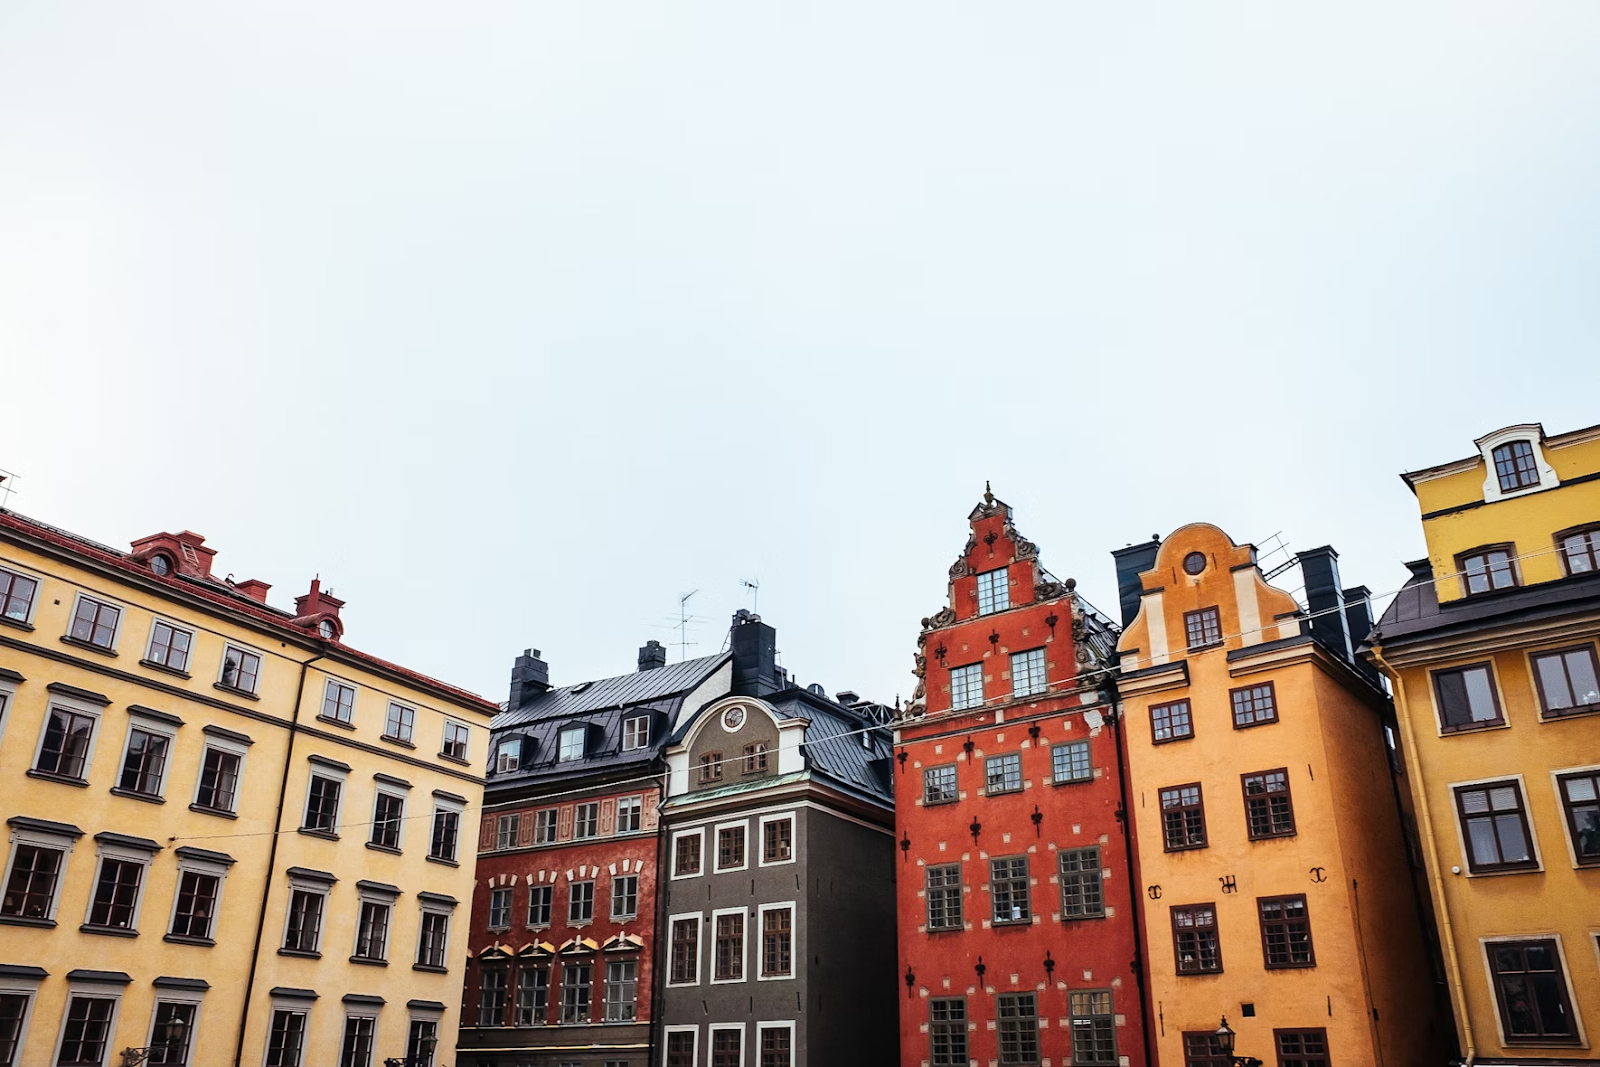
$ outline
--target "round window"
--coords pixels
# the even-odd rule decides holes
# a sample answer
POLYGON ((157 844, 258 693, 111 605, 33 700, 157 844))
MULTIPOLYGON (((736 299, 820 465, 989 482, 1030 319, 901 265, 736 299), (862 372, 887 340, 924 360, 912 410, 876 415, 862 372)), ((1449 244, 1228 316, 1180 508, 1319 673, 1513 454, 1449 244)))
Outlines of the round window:
POLYGON ((337 628, 331 619, 324 619, 319 622, 318 628, 322 637, 328 639, 333 639, 337 637, 337 628))
POLYGON ((722 718, 722 724, 725 730, 732 732, 741 728, 745 720, 745 709, 741 706, 733 706, 724 711, 722 718))
POLYGON ((1191 576, 1200 574, 1206 566, 1206 556, 1200 552, 1191 552, 1185 558, 1183 564, 1184 570, 1191 576))
POLYGON ((158 554, 151 557, 149 561, 149 567, 152 572, 160 576, 166 576, 171 573, 172 567, 170 558, 165 555, 158 554))

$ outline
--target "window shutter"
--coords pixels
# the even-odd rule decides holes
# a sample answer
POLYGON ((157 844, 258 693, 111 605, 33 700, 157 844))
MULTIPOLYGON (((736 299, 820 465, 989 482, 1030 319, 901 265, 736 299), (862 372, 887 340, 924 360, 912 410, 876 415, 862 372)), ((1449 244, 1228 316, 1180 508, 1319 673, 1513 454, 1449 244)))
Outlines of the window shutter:
POLYGON ((600 802, 598 833, 603 836, 609 836, 613 834, 615 829, 615 819, 616 801, 610 797, 600 802))
POLYGON ((657 829, 659 821, 657 809, 657 799, 654 793, 645 793, 642 802, 642 830, 653 831, 657 829))
POLYGON ((566 805, 559 808, 557 834, 558 841, 564 842, 571 841, 573 837, 575 809, 573 805, 566 805))
POLYGON ((536 817, 533 811, 525 811, 520 813, 518 833, 518 846, 531 846, 534 842, 534 832, 536 817))
POLYGON ((482 819, 480 832, 479 851, 490 851, 495 845, 495 815, 485 815, 482 819))

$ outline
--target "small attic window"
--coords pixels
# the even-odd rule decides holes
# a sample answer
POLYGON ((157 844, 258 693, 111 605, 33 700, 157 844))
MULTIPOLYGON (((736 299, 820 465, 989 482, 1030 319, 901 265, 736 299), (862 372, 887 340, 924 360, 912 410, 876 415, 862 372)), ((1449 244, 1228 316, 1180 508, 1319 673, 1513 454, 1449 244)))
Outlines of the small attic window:
POLYGON ((577 725, 561 729, 559 736, 558 761, 568 761, 581 759, 585 756, 586 736, 589 728, 585 725, 577 725))
POLYGON ((326 639, 332 640, 338 636, 336 627, 332 620, 325 618, 319 622, 318 627, 319 634, 326 639))
POLYGON ((167 576, 171 574, 173 567, 173 560, 168 556, 160 552, 150 557, 148 564, 150 571, 159 576, 167 576))
POLYGON ((518 771, 520 765, 522 740, 519 736, 501 740, 496 747, 494 768, 496 773, 506 773, 518 771))
POLYGON ((1526 440, 1514 440, 1494 449, 1491 453, 1501 492, 1511 492, 1540 484, 1539 471, 1532 444, 1526 440))

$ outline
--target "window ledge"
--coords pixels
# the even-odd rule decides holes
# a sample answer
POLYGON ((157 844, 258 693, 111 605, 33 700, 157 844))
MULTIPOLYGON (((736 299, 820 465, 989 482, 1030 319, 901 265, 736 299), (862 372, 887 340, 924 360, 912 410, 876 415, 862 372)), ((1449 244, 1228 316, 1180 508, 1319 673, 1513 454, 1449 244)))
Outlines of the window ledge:
POLYGON ((7 625, 22 630, 30 632, 34 631, 35 627, 27 622, 0 615, 0 624, 7 625))
POLYGON ((1268 964, 1264 964, 1264 969, 1268 971, 1285 971, 1308 970, 1315 969, 1317 965, 1313 962, 1310 963, 1268 964))
POLYGON ((1248 723, 1240 723, 1236 722, 1232 725, 1234 730, 1243 730, 1261 726, 1275 724, 1280 721, 1276 716, 1270 719, 1258 720, 1248 723))
POLYGON ((331 841, 336 841, 340 840, 340 836, 336 833, 315 828, 301 827, 296 831, 303 835, 309 836, 331 841))
POLYGON ((230 685, 221 682, 217 682, 212 686, 218 690, 254 701, 259 701, 260 698, 255 693, 230 685))
POLYGON ((355 956, 350 956, 349 962, 355 964, 385 967, 389 966, 387 960, 355 956))
POLYGON ((319 714, 314 718, 317 722, 354 732, 356 728, 353 723, 332 717, 319 714))
POLYGON ((198 813, 227 818, 236 820, 239 816, 235 813, 221 809, 217 809, 193 803, 189 804, 189 810, 198 813))
POLYGON ((1205 843, 1173 847, 1164 848, 1164 852, 1169 854, 1201 850, 1209 846, 1205 843))
POLYGON ((1014 927, 1031 927, 1033 923, 1031 915, 1029 919, 1018 919, 999 921, 995 921, 991 920, 991 927, 995 928, 1014 927))
POLYGON ((931 800, 924 799, 923 804, 924 807, 944 806, 958 803, 958 799, 942 800, 931 800))
POLYGON ((402 855, 403 853, 401 849, 397 847, 392 847, 369 841, 364 844, 367 849, 395 855, 402 855))
POLYGON ((277 951, 277 954, 288 957, 310 959, 322 959, 322 954, 318 951, 314 951, 285 948, 280 947, 277 951))
POLYGON ((1543 873, 1544 869, 1541 864, 1529 864, 1476 870, 1467 869, 1464 873, 1470 878, 1478 878, 1543 873))
POLYGON ((1503 720, 1492 721, 1460 726, 1440 726, 1439 733, 1441 737, 1447 737, 1459 735, 1468 735, 1491 730, 1502 729, 1509 729, 1510 723, 1503 720))
POLYGON ((88 784, 87 780, 30 768, 25 773, 28 777, 70 785, 82 788, 87 788, 88 784))
POLYGON ((88 923, 84 923, 79 927, 80 932, 100 935, 131 938, 139 936, 139 930, 117 927, 101 926, 88 923))
POLYGON ((177 676, 187 680, 192 677, 187 671, 148 659, 141 659, 139 665, 152 669, 177 676))
POLYGON ((63 643, 114 658, 118 657, 118 653, 113 650, 68 635, 64 635, 59 638, 63 643))
POLYGON ((469 760, 446 753, 440 751, 438 758, 463 766, 469 766, 471 765, 469 760))
POLYGON ((1103 913, 1090 915, 1062 916, 1061 922, 1066 923, 1093 921, 1104 920, 1107 916, 1103 913))
POLYGON ((416 745, 409 741, 404 740, 400 738, 385 734, 380 736, 380 740, 390 744, 409 749, 416 750, 416 745))
POLYGON ((415 971, 439 974, 448 974, 449 970, 447 967, 421 964, 413 964, 411 968, 415 971))
POLYGON ((118 786, 112 786, 109 791, 113 795, 155 804, 166 804, 165 798, 154 794, 125 789, 118 786))
POLYGON ((1569 709, 1541 712, 1540 722, 1552 722, 1573 718, 1577 718, 1600 713, 1600 705, 1586 705, 1569 709))
POLYGON ((204 947, 214 947, 216 942, 212 938, 183 935, 169 933, 163 936, 163 941, 176 944, 183 944, 204 947))
POLYGON ((429 855, 424 858, 429 862, 459 868, 461 864, 457 861, 429 855))
POLYGON ((55 928, 58 923, 52 919, 45 919, 22 916, 0 915, 0 924, 41 928, 55 928))

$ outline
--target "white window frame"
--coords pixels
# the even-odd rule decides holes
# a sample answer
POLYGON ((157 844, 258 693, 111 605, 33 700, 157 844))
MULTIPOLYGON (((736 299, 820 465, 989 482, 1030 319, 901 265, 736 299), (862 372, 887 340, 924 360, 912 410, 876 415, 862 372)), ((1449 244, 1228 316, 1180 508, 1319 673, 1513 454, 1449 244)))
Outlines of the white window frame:
POLYGON ((587 753, 587 743, 588 725, 566 727, 558 732, 557 749, 557 762, 571 762, 583 759, 587 753), (575 735, 578 739, 578 751, 576 755, 567 755, 567 738, 575 735))
POLYGON ((534 845, 558 843, 559 808, 542 808, 533 811, 534 823, 534 845), (548 825, 549 832, 547 837, 541 835, 541 823, 548 825), (547 822, 540 817, 549 815, 547 822))
MULTIPOLYGON (((1453 822, 1460 852, 1460 874, 1469 878, 1487 878, 1510 877, 1544 872, 1546 867, 1541 848, 1528 785, 1523 774, 1518 772, 1447 783, 1446 788, 1450 806, 1449 813, 1453 822), (1471 865, 1471 853, 1457 797, 1458 790, 1515 780, 1518 787, 1528 833, 1529 844, 1536 866, 1511 869, 1474 872, 1471 865)), ((1564 827, 1566 820, 1565 809, 1558 806, 1557 810, 1564 827)), ((1519 940, 1528 938, 1517 937, 1508 939, 1519 940)))
POLYGON ((445 941, 442 958, 444 962, 439 965, 448 969, 451 943, 455 933, 453 919, 456 905, 437 900, 418 899, 417 939, 413 958, 415 966, 433 966, 421 963, 422 937, 424 930, 424 915, 439 915, 445 919, 445 941))
POLYGON ((452 759, 459 758, 470 763, 470 755, 472 732, 471 728, 468 724, 446 716, 441 727, 441 734, 440 755, 452 759), (463 732, 463 751, 461 757, 456 757, 447 752, 449 738, 452 728, 458 729, 463 732))
POLYGON ((64 853, 52 892, 50 907, 45 919, 54 923, 62 895, 62 888, 68 868, 68 864, 79 839, 69 834, 58 834, 48 831, 24 827, 11 827, 9 852, 0 886, 9 886, 18 846, 22 845, 59 851, 64 853))
POLYGON ((715 1047, 715 1035, 717 1031, 738 1031, 740 1035, 740 1042, 739 1057, 737 1067, 744 1067, 748 1042, 747 1026, 743 1023, 710 1023, 708 1027, 708 1056, 712 1054, 715 1047))
POLYGON ((0 678, 0 745, 3 745, 6 729, 12 717, 11 713, 16 697, 16 683, 0 678))
POLYGON ((429 824, 428 856, 432 859, 450 863, 459 863, 463 832, 465 804, 434 794, 433 814, 429 824), (443 812, 455 813, 457 825, 454 855, 447 857, 434 856, 432 852, 433 833, 438 817, 443 812))
POLYGON ((798 912, 796 902, 792 900, 758 904, 757 938, 761 939, 756 946, 756 977, 758 981, 793 981, 796 977, 799 962, 798 939, 799 925, 797 920, 798 912), (769 911, 788 909, 791 914, 791 972, 784 975, 766 975, 762 973, 764 961, 764 938, 765 914, 769 911))
POLYGON ((978 614, 983 617, 1010 609, 1009 592, 1009 565, 978 574, 975 592, 978 603, 978 614), (989 590, 990 609, 986 612, 982 608, 986 579, 989 590), (995 606, 995 602, 1003 597, 1006 603, 995 606))
MULTIPOLYGON (((203 783, 206 750, 215 749, 236 756, 239 762, 233 809, 229 813, 237 815, 238 801, 244 787, 246 765, 250 746, 241 742, 211 734, 206 734, 196 771, 190 804, 198 806, 199 791, 203 783)), ((222 809, 205 808, 208 812, 222 809)), ((304 817, 304 808, 301 813, 304 817)))
MULTIPOLYGON (((116 765, 113 785, 121 789, 121 779, 131 745, 133 731, 138 730, 165 738, 168 744, 166 763, 159 787, 155 793, 139 795, 165 798, 167 787, 174 773, 178 746, 176 725, 143 714, 128 708, 129 723, 125 733, 124 743, 116 765)), ((127 793, 136 791, 122 790, 127 793)))
POLYGON ((380 797, 385 796, 399 800, 401 804, 401 813, 396 844, 392 847, 398 851, 403 851, 405 846, 407 815, 410 785, 402 786, 395 782, 383 781, 376 784, 372 804, 372 821, 366 841, 379 849, 391 847, 378 844, 372 841, 372 833, 376 830, 377 818, 377 806, 380 797))
POLYGON ((568 880, 568 918, 565 925, 574 928, 581 928, 591 926, 597 921, 598 903, 598 872, 588 877, 568 880), (589 886, 589 907, 590 915, 588 919, 574 918, 572 913, 576 900, 576 888, 583 885, 589 886))
POLYGON ((796 862, 798 852, 797 809, 783 811, 760 815, 759 820, 760 830, 758 843, 760 854, 757 866, 768 867, 792 864, 796 862), (790 855, 788 859, 765 861, 765 828, 767 823, 788 820, 791 828, 790 855))
MULTIPOLYGON (((311 1024, 315 1000, 275 995, 270 998, 267 1020, 267 1031, 263 1039, 261 1064, 265 1067, 267 1056, 270 1050, 270 1035, 273 1016, 280 1011, 288 1012, 302 1015, 304 1020, 302 1025, 299 1058, 301 1063, 306 1063, 306 1053, 312 1031, 311 1024)), ((342 1046, 342 1029, 339 1039, 342 1046)))
POLYGON ((541 930, 550 928, 554 926, 554 883, 529 883, 529 899, 523 924, 525 928, 541 930), (536 924, 531 921, 533 894, 537 891, 542 891, 549 895, 548 908, 549 919, 545 922, 536 924))
MULTIPOLYGON (((1010 654, 1010 669, 1012 685, 1012 697, 1019 699, 1031 696, 1047 695, 1049 690, 1048 675, 1048 653, 1045 648, 1040 647, 1010 654), (1039 685, 1022 691, 1017 688, 1018 672, 1017 668, 1019 659, 1026 665, 1027 657, 1037 656, 1040 668, 1039 685)), ((1033 671, 1029 670, 1028 675, 1031 680, 1033 671)))
POLYGON ((751 847, 748 818, 715 824, 712 829, 716 839, 713 845, 713 856, 714 874, 733 873, 746 870, 750 867, 750 855, 751 847), (723 829, 741 828, 744 835, 744 862, 738 866, 720 867, 720 837, 723 829))
POLYGON ((772 1029, 786 1029, 789 1033, 790 1055, 790 1065, 793 1067, 795 1060, 796 1024, 794 1020, 759 1020, 755 1023, 756 1037, 756 1055, 760 1056, 761 1034, 763 1030, 772 1029))
MULTIPOLYGON (((1556 803, 1556 810, 1560 818, 1563 832, 1563 837, 1567 845, 1570 863, 1574 870, 1594 868, 1594 864, 1583 865, 1578 862, 1577 845, 1573 837, 1572 829, 1560 780, 1562 776, 1577 774, 1600 774, 1600 763, 1550 770, 1549 777, 1556 803)), ((1600 942, 1595 946, 1600 952, 1600 942)))
POLYGON ((205 937, 215 941, 216 927, 223 914, 223 902, 226 880, 230 865, 222 862, 195 856, 176 855, 177 877, 174 882, 171 905, 165 931, 171 935, 181 892, 184 873, 193 873, 215 877, 218 881, 211 922, 211 928, 205 937))
POLYGON ((611 921, 630 921, 638 918, 639 914, 640 881, 641 875, 637 870, 611 875, 611 886, 609 910, 611 921), (625 878, 634 878, 634 911, 629 914, 618 914, 615 910, 617 897, 616 892, 616 883, 625 878))
POLYGON ((71 609, 67 616, 65 636, 73 643, 105 652, 117 653, 128 612, 127 604, 99 595, 91 595, 79 590, 74 597, 71 609), (72 636, 72 631, 78 612, 79 604, 85 599, 117 609, 118 614, 110 646, 101 646, 72 636))
POLYGON ((180 668, 173 667, 166 663, 156 664, 157 668, 189 674, 189 667, 192 665, 197 644, 197 632, 192 628, 160 615, 154 615, 150 621, 142 662, 155 663, 152 656, 155 629, 158 624, 166 626, 173 631, 187 634, 190 640, 184 666, 180 668))
POLYGON ((26 1050, 28 1033, 38 998, 38 989, 42 979, 37 977, 0 977, 0 994, 22 996, 26 1002, 20 1023, 16 1047, 19 1055, 26 1050))
POLYGON ((126 929, 132 932, 139 932, 142 908, 149 891, 149 877, 155 854, 141 849, 110 842, 96 841, 96 862, 86 904, 83 923, 89 926, 105 860, 135 863, 142 868, 129 925, 126 929))
POLYGON ((521 751, 523 744, 523 739, 520 735, 501 739, 496 742, 494 753, 494 774, 514 773, 521 769, 521 751), (515 754, 512 758, 515 763, 511 766, 504 766, 507 761, 505 751, 509 747, 514 748, 515 754))
POLYGON ((963 665, 950 670, 951 710, 964 710, 983 707, 988 699, 984 682, 984 663, 980 661, 976 663, 963 665), (968 698, 971 687, 963 682, 958 683, 957 676, 965 677, 967 672, 975 672, 978 678, 978 691, 979 697, 976 703, 970 702, 968 698), (957 692, 961 694, 962 703, 957 703, 957 692))
POLYGON ((309 802, 313 779, 317 777, 338 781, 340 785, 340 793, 334 816, 334 828, 331 832, 337 836, 342 823, 342 815, 346 809, 349 798, 349 772, 323 763, 307 761, 308 775, 300 810, 300 819, 299 828, 316 833, 328 833, 318 828, 312 828, 305 825, 306 816, 309 811, 309 802))
POLYGON ((105 1054, 101 1067, 105 1065, 115 1048, 120 1020, 120 1011, 126 986, 119 982, 101 982, 78 980, 71 980, 62 1008, 61 1020, 49 1062, 53 1064, 59 1061, 72 1002, 77 997, 112 1000, 113 1006, 108 1026, 105 1054))
POLYGON ((357 958, 357 950, 362 939, 361 916, 366 904, 374 904, 387 908, 388 914, 385 925, 383 951, 381 955, 372 957, 362 956, 360 960, 380 960, 387 963, 395 941, 395 917, 398 895, 358 885, 356 886, 357 898, 357 906, 354 927, 354 937, 351 944, 350 958, 357 958))
POLYGON ((93 768, 93 763, 99 741, 103 731, 105 706, 51 691, 42 719, 29 769, 37 769, 45 738, 49 728, 51 709, 59 708, 90 717, 94 722, 84 763, 84 772, 79 781, 89 781, 93 768))
POLYGON ((488 906, 487 929, 494 932, 503 932, 510 929, 514 919, 514 907, 515 899, 514 886, 510 885, 490 886, 488 906), (494 901, 495 896, 503 892, 508 902, 505 912, 507 921, 505 925, 500 925, 494 921, 496 909, 494 901))
POLYGON ((236 641, 225 641, 224 650, 219 662, 216 684, 232 691, 258 695, 262 677, 265 672, 268 658, 264 651, 236 641), (227 659, 227 653, 229 649, 258 657, 258 668, 254 687, 247 689, 245 687, 224 682, 227 659))
MULTIPOLYGON (((28 579, 36 583, 36 588, 26 616, 20 620, 7 617, 8 622, 30 626, 34 625, 34 617, 40 601, 44 597, 45 581, 43 576, 20 568, 8 562, 5 566, 0 566, 0 571, 28 579)), ((71 618, 75 618, 75 613, 69 617, 69 634, 71 618)))
POLYGON ((624 719, 623 724, 622 752, 643 750, 650 746, 650 715, 631 716, 624 719), (642 723, 642 739, 636 736, 632 739, 634 743, 630 743, 630 728, 636 723, 642 723))
POLYGON ((327 676, 325 682, 322 703, 318 710, 317 718, 350 726, 354 725, 356 703, 359 698, 360 687, 353 682, 337 676, 327 676), (327 705, 329 690, 335 686, 350 689, 352 693, 350 708, 350 719, 346 720, 325 716, 323 712, 327 705))
POLYGON ((628 834, 644 832, 643 807, 643 794, 638 794, 617 798, 614 822, 614 834, 628 834), (622 818, 622 809, 624 804, 636 805, 639 816, 639 824, 637 828, 625 830, 621 828, 622 818))
POLYGON ((669 1042, 667 1035, 675 1033, 690 1033, 693 1037, 693 1046, 691 1058, 691 1063, 698 1064, 698 1048, 699 1026, 695 1025, 668 1025, 663 1028, 662 1049, 662 1067, 666 1067, 668 1054, 669 1042))
POLYGON ((389 740, 414 745, 419 707, 391 698, 386 704, 382 732, 382 737, 389 740), (389 732, 390 711, 395 708, 399 708, 410 713, 410 719, 409 728, 406 734, 394 733, 389 732))
POLYGON ((521 818, 522 812, 500 812, 495 815, 493 850, 497 851, 517 848, 520 837, 521 818), (510 837, 510 843, 501 845, 501 831, 502 823, 514 827, 510 837), (514 823, 506 822, 515 819, 514 823))
POLYGON ((598 801, 580 801, 574 805, 573 840, 578 841, 596 840, 600 835, 600 805, 598 801), (579 835, 578 831, 580 826, 579 810, 591 806, 594 810, 593 833, 579 835))
POLYGON ((667 948, 665 967, 666 986, 670 988, 686 988, 700 985, 700 974, 706 946, 704 913, 699 912, 673 914, 669 916, 666 932, 667 948), (673 928, 677 922, 691 919, 695 921, 697 930, 695 960, 695 976, 692 982, 675 982, 671 980, 672 970, 672 954, 673 950, 672 937, 673 928))
POLYGON ((329 906, 332 884, 318 879, 307 878, 290 874, 288 878, 288 890, 286 894, 283 926, 277 944, 280 951, 286 944, 289 929, 294 895, 297 891, 319 896, 322 902, 317 932, 316 942, 311 949, 292 950, 321 953, 323 943, 329 924, 329 906))
POLYGON ((363 1067, 377 1067, 382 1062, 376 1055, 381 1044, 380 1015, 384 1005, 362 1002, 345 1002, 341 1001, 342 1017, 338 1046, 339 1050, 337 1063, 343 1065, 344 1041, 351 1018, 372 1020, 373 1025, 371 1057, 363 1067))
POLYGON ((418 1022, 428 1022, 434 1024, 435 1030, 434 1038, 436 1046, 430 1058, 432 1067, 437 1067, 438 1047, 442 1040, 439 1033, 443 1015, 443 1008, 437 1008, 414 1006, 416 1002, 408 1003, 408 1012, 405 1031, 406 1049, 409 1050, 412 1025, 418 1022))
POLYGON ((206 990, 175 989, 163 987, 157 987, 155 993, 150 1012, 150 1019, 147 1031, 146 1047, 153 1045, 157 1015, 163 1003, 185 1004, 194 1007, 194 1022, 187 1033, 186 1063, 194 1064, 194 1051, 197 1044, 196 1038, 203 1014, 203 1002, 206 990))
POLYGON ((669 857, 671 872, 669 876, 670 881, 701 877, 707 873, 705 869, 705 849, 706 827, 702 825, 691 829, 675 831, 672 834, 671 849, 669 857), (696 835, 699 839, 700 862, 698 871, 688 874, 677 873, 676 860, 678 852, 677 845, 679 838, 696 835))
POLYGON ((708 984, 715 985, 741 984, 750 980, 750 917, 745 906, 712 910, 709 926, 710 940, 708 958, 708 984), (716 939, 717 919, 721 916, 735 914, 741 916, 744 922, 741 968, 741 977, 734 979, 719 979, 715 977, 716 956, 717 952, 716 939))

